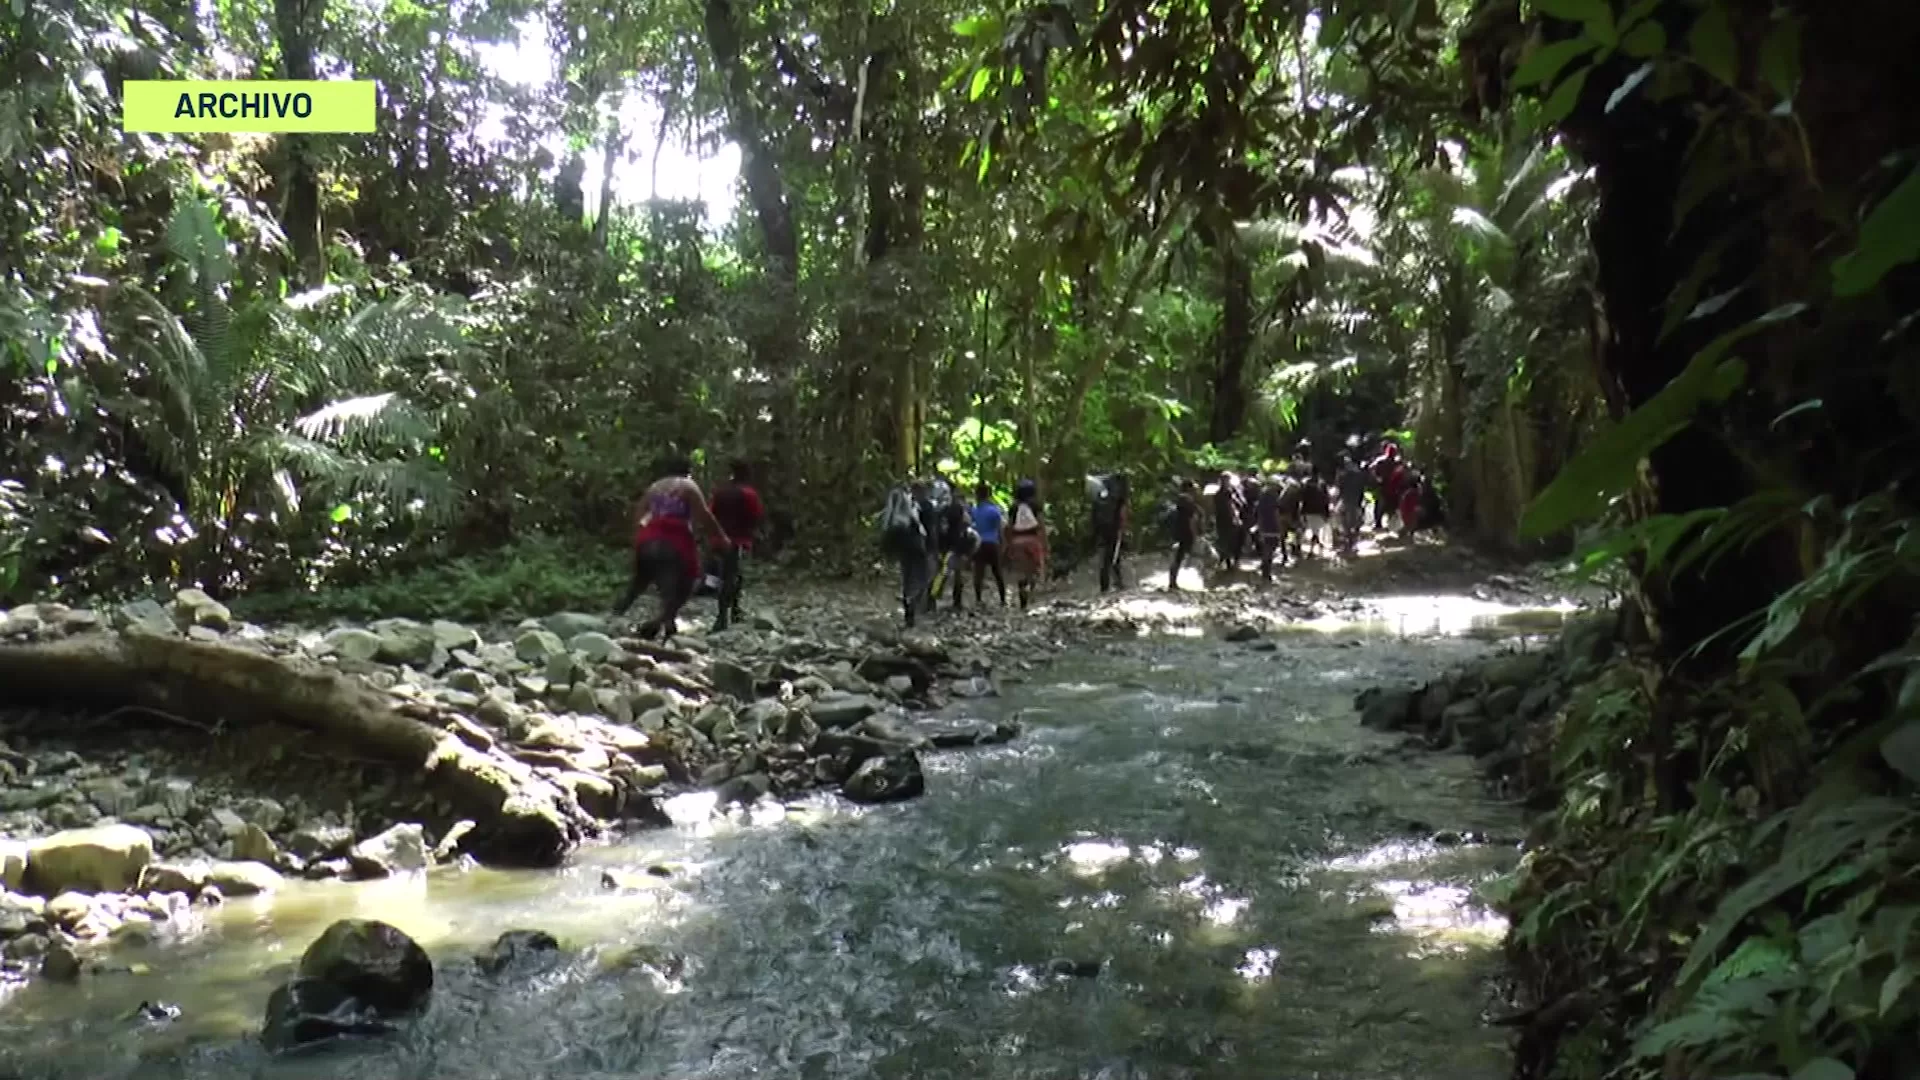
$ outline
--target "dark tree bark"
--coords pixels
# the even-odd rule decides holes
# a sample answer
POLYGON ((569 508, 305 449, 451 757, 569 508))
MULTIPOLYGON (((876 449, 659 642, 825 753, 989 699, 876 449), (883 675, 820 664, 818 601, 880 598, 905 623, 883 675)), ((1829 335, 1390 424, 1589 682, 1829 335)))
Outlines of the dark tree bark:
POLYGON ((1232 441, 1244 427, 1248 411, 1248 371, 1254 337, 1253 328, 1252 267, 1231 228, 1221 231, 1214 245, 1220 261, 1223 296, 1221 322, 1215 338, 1215 365, 1208 430, 1208 440, 1218 447, 1232 441))
MULTIPOLYGON (((282 146, 285 159, 285 205, 281 222, 293 251, 296 279, 304 286, 318 285, 325 280, 325 256, 318 173, 314 158, 317 147, 311 135, 293 134, 283 136, 282 146)), ((275 0, 275 29, 281 53, 283 78, 297 81, 315 79, 314 60, 325 0, 275 0)))

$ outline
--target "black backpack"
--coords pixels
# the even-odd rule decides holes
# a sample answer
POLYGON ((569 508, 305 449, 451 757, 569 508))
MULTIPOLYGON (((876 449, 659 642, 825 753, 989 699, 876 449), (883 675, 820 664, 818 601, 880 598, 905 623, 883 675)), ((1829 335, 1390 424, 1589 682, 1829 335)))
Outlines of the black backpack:
POLYGON ((1120 511, 1126 500, 1126 485, 1124 479, 1116 476, 1102 477, 1093 505, 1093 520, 1096 526, 1103 529, 1111 529, 1119 524, 1120 511))

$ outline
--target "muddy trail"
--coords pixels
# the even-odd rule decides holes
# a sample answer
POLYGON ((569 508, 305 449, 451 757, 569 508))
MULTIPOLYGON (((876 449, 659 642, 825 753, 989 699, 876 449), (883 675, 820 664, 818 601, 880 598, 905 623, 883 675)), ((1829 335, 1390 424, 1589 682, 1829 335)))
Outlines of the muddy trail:
POLYGON ((1287 593, 1227 588, 1197 597, 1140 591, 1090 614, 1117 628, 965 710, 971 716, 1020 719, 1025 734, 1008 746, 928 754, 925 798, 866 808, 823 794, 718 814, 709 796, 683 795, 668 806, 677 824, 583 851, 560 871, 445 870, 369 884, 302 883, 272 895, 228 901, 194 937, 124 951, 129 969, 68 986, 31 983, 0 1003, 0 1075, 29 1077, 792 1077, 847 1078, 1502 1077, 1508 1068, 1503 1033, 1485 1025, 1503 926, 1477 892, 1517 859, 1518 812, 1485 796, 1469 757, 1429 753, 1357 724, 1351 702, 1361 688, 1434 676, 1516 640, 1541 617, 1489 598, 1485 569, 1380 562, 1367 580, 1325 573, 1287 593), (432 952, 438 974, 431 1009, 397 1036, 273 1058, 253 1040, 266 996, 325 923, 350 915, 395 923, 432 952), (483 976, 469 958, 510 928, 548 929, 566 948, 538 970, 483 976), (1253 634, 1261 610, 1360 588, 1372 599, 1253 634), (179 1006, 177 1020, 143 1019, 149 1001, 179 1006))

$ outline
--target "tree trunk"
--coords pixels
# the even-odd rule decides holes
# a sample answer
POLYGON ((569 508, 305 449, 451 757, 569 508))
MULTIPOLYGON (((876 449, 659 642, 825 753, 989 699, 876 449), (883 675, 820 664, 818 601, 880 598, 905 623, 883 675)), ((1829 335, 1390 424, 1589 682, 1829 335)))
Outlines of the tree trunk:
POLYGON ((625 140, 619 120, 619 111, 616 105, 609 120, 607 139, 605 144, 599 204, 593 231, 593 246, 598 250, 605 250, 608 242, 610 223, 614 203, 613 192, 613 180, 616 164, 625 147, 625 140))
POLYGON ((400 711, 392 697, 312 661, 282 658, 234 646, 133 632, 77 636, 48 643, 0 647, 0 706, 67 705, 112 709, 134 706, 170 715, 280 721, 315 733, 331 748, 366 755, 415 771, 476 823, 476 852, 501 864, 556 865, 594 823, 572 795, 496 747, 476 748, 472 728, 423 706, 412 716, 400 711), (445 721, 437 727, 420 715, 445 721))
POLYGON ((1223 296, 1221 322, 1215 344, 1216 361, 1207 439, 1216 446, 1224 446, 1238 436, 1245 424, 1248 407, 1248 368, 1253 342, 1252 268, 1232 229, 1224 229, 1216 243, 1221 261, 1223 296))
MULTIPOLYGON (((313 136, 291 133, 281 138, 286 162, 286 202, 281 224, 294 254, 294 278, 303 288, 323 284, 326 274, 323 225, 313 136)), ((285 80, 302 81, 315 79, 314 55, 326 0, 275 0, 275 31, 281 54, 281 67, 285 80)))

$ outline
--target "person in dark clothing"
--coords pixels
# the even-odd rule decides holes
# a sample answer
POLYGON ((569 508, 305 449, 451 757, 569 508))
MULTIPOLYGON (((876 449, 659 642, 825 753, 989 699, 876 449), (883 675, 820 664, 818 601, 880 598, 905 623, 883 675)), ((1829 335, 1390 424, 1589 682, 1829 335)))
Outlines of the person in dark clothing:
MULTIPOLYGON (((973 529, 969 507, 965 499, 956 493, 940 513, 939 547, 945 560, 944 570, 945 578, 952 584, 952 607, 956 612, 963 609, 965 571, 980 546, 980 537, 973 529)), ((934 607, 938 606, 940 588, 935 588, 934 607)))
POLYGON ((1339 545, 1342 551, 1351 556, 1356 549, 1364 519, 1364 504, 1369 478, 1366 471, 1354 457, 1344 458, 1335 479, 1339 500, 1339 545))
POLYGON ((1285 483, 1282 477, 1276 475, 1269 478, 1262 486, 1254 504, 1257 550, 1260 557, 1260 570, 1264 581, 1270 585, 1273 581, 1273 572, 1276 555, 1284 566, 1286 559, 1286 539, 1288 528, 1283 502, 1285 483))
POLYGON ((1096 557, 1099 562, 1099 587, 1103 594, 1111 588, 1124 589, 1121 577, 1121 556, 1128 519, 1128 486, 1125 474, 1115 473, 1099 479, 1100 488, 1093 500, 1091 525, 1096 557))
POLYGON ((972 526, 980 541, 973 557, 973 583, 977 607, 983 604, 984 579, 987 571, 991 569, 1002 608, 1007 605, 1007 592, 1002 568, 1001 545, 1005 513, 993 498, 992 488, 986 482, 976 484, 975 502, 971 510, 972 526))
POLYGON ((690 597, 701 568, 694 530, 695 524, 709 534, 712 545, 724 551, 732 540, 710 510, 698 484, 691 479, 691 463, 684 457, 670 457, 655 467, 658 478, 643 492, 636 514, 632 573, 628 587, 613 609, 612 617, 619 620, 646 589, 657 588, 661 602, 660 611, 636 631, 643 640, 657 636, 664 641, 675 636, 677 615, 690 597))
POLYGON ((1390 440, 1383 440, 1380 446, 1380 453, 1366 466, 1373 480, 1374 504, 1373 525, 1376 532, 1384 530, 1386 518, 1397 512, 1397 492, 1392 490, 1391 479, 1400 465, 1397 445, 1390 440))
POLYGON ((1315 474, 1309 477, 1302 487, 1300 509, 1305 545, 1319 553, 1327 547, 1326 534, 1331 514, 1331 496, 1321 475, 1315 474))
POLYGON ((744 461, 734 461, 730 468, 729 480, 714 492, 710 505, 711 511, 733 543, 722 552, 721 579, 714 632, 722 631, 741 617, 741 598, 744 582, 744 563, 765 515, 764 505, 751 480, 750 465, 744 461))
POLYGON ((1241 551, 1241 538, 1243 534, 1241 491, 1238 479, 1231 473, 1221 472, 1214 496, 1214 525, 1219 549, 1217 553, 1223 570, 1237 570, 1241 551))
POLYGON ((1171 529, 1174 551, 1168 575, 1167 591, 1178 591, 1180 587, 1178 581, 1180 570, 1198 538, 1200 510, 1194 480, 1182 479, 1172 509, 1171 529))

